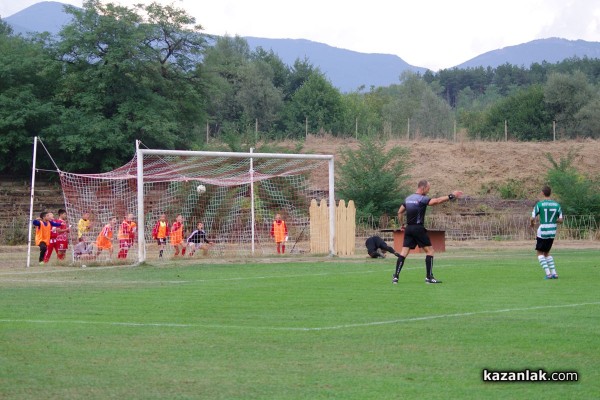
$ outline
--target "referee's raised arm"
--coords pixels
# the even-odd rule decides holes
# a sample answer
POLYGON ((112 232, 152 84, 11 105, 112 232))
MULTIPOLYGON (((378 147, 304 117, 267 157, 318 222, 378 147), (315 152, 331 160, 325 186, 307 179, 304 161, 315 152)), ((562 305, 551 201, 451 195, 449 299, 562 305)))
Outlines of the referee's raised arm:
POLYGON ((445 202, 454 200, 461 197, 464 193, 461 191, 454 191, 446 196, 442 196, 437 198, 432 198, 429 203, 428 205, 433 206, 439 204, 441 204, 445 202))

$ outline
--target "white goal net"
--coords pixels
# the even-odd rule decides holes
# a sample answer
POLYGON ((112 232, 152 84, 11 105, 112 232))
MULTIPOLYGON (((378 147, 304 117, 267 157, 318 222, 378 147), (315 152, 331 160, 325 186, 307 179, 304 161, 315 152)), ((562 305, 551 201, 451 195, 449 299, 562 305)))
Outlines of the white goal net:
MULTIPOLYGON (((219 257, 241 257, 307 253, 310 249, 309 207, 312 199, 333 203, 333 156, 325 155, 211 152, 138 149, 135 156, 129 163, 111 172, 96 174, 84 174, 60 173, 66 208, 73 227, 85 213, 89 213, 90 229, 84 236, 94 246, 108 224, 112 230, 112 251, 94 251, 96 262, 109 261, 130 264, 152 259, 219 257), (136 232, 130 236, 121 228, 129 215, 136 225, 136 232), (187 244, 187 239, 199 228, 198 223, 202 223, 205 235, 196 235, 198 244, 187 244), (155 227, 162 215, 168 229, 159 234, 155 227), (285 231, 285 238, 278 244, 276 238, 278 230, 285 231), (286 225, 282 228, 280 223, 273 225, 277 214, 286 225), (191 248, 199 248, 192 256, 191 248), (183 223, 181 229, 176 221, 183 223), (161 242, 157 236, 165 237, 161 242)), ((313 238, 329 244, 329 253, 334 254, 334 218, 330 218, 329 237, 313 238)), ((72 229, 70 243, 78 243, 77 229, 72 229)))

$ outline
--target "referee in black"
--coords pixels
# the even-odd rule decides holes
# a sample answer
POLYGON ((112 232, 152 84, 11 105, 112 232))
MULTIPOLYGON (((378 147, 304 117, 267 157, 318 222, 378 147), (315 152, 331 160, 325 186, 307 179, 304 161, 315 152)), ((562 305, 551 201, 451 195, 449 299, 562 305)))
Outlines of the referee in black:
POLYGON ((429 284, 442 283, 433 276, 433 266, 434 250, 424 225, 427 206, 433 206, 462 197, 462 191, 454 191, 446 196, 431 198, 427 196, 430 190, 431 184, 426 180, 420 180, 418 184, 416 193, 409 195, 404 201, 400 207, 398 213, 399 224, 403 225, 403 218, 406 213, 406 224, 404 228, 404 237, 403 246, 397 261, 395 273, 394 272, 392 283, 397 285, 399 276, 405 260, 408 255, 410 250, 415 248, 417 245, 426 252, 426 277, 425 282, 429 284))

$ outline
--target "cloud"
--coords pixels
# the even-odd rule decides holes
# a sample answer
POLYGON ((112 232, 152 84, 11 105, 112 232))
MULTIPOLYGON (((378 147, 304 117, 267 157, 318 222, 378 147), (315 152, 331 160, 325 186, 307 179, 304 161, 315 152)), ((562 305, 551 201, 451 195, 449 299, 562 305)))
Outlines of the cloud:
POLYGON ((579 0, 566 1, 568 2, 552 1, 551 3, 553 14, 552 19, 543 25, 540 30, 539 38, 555 37, 559 37, 573 40, 580 39, 591 41, 600 41, 600 4, 591 1, 579 0))

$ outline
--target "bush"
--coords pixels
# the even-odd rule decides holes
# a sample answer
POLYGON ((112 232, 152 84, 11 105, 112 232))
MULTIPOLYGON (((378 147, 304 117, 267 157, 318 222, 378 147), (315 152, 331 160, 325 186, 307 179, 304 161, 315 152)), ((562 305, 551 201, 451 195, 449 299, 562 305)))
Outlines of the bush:
POLYGON ((404 148, 396 146, 385 152, 385 142, 371 139, 365 139, 360 142, 358 150, 346 148, 341 150, 341 165, 338 169, 339 173, 336 185, 340 196, 346 200, 354 200, 357 208, 357 217, 370 217, 379 218, 384 215, 396 216, 399 207, 409 190, 405 184, 406 159, 409 152, 404 148))
POLYGON ((498 190, 502 199, 512 200, 519 199, 523 199, 527 197, 527 192, 523 183, 523 182, 511 178, 506 182, 498 186, 498 190))
POLYGON ((28 231, 26 228, 27 225, 22 221, 18 219, 13 219, 11 223, 6 226, 3 237, 3 242, 8 245, 21 245, 27 243, 27 237, 28 231))
MULTIPOLYGON (((576 152, 572 149, 565 158, 561 158, 557 163, 549 153, 545 155, 551 164, 551 168, 547 174, 547 180, 553 192, 559 200, 564 214, 575 216, 593 216, 597 221, 600 217, 600 181, 599 177, 591 177, 581 173, 573 166, 576 156, 576 152)), ((576 218, 572 218, 571 221, 576 222, 576 218)))

